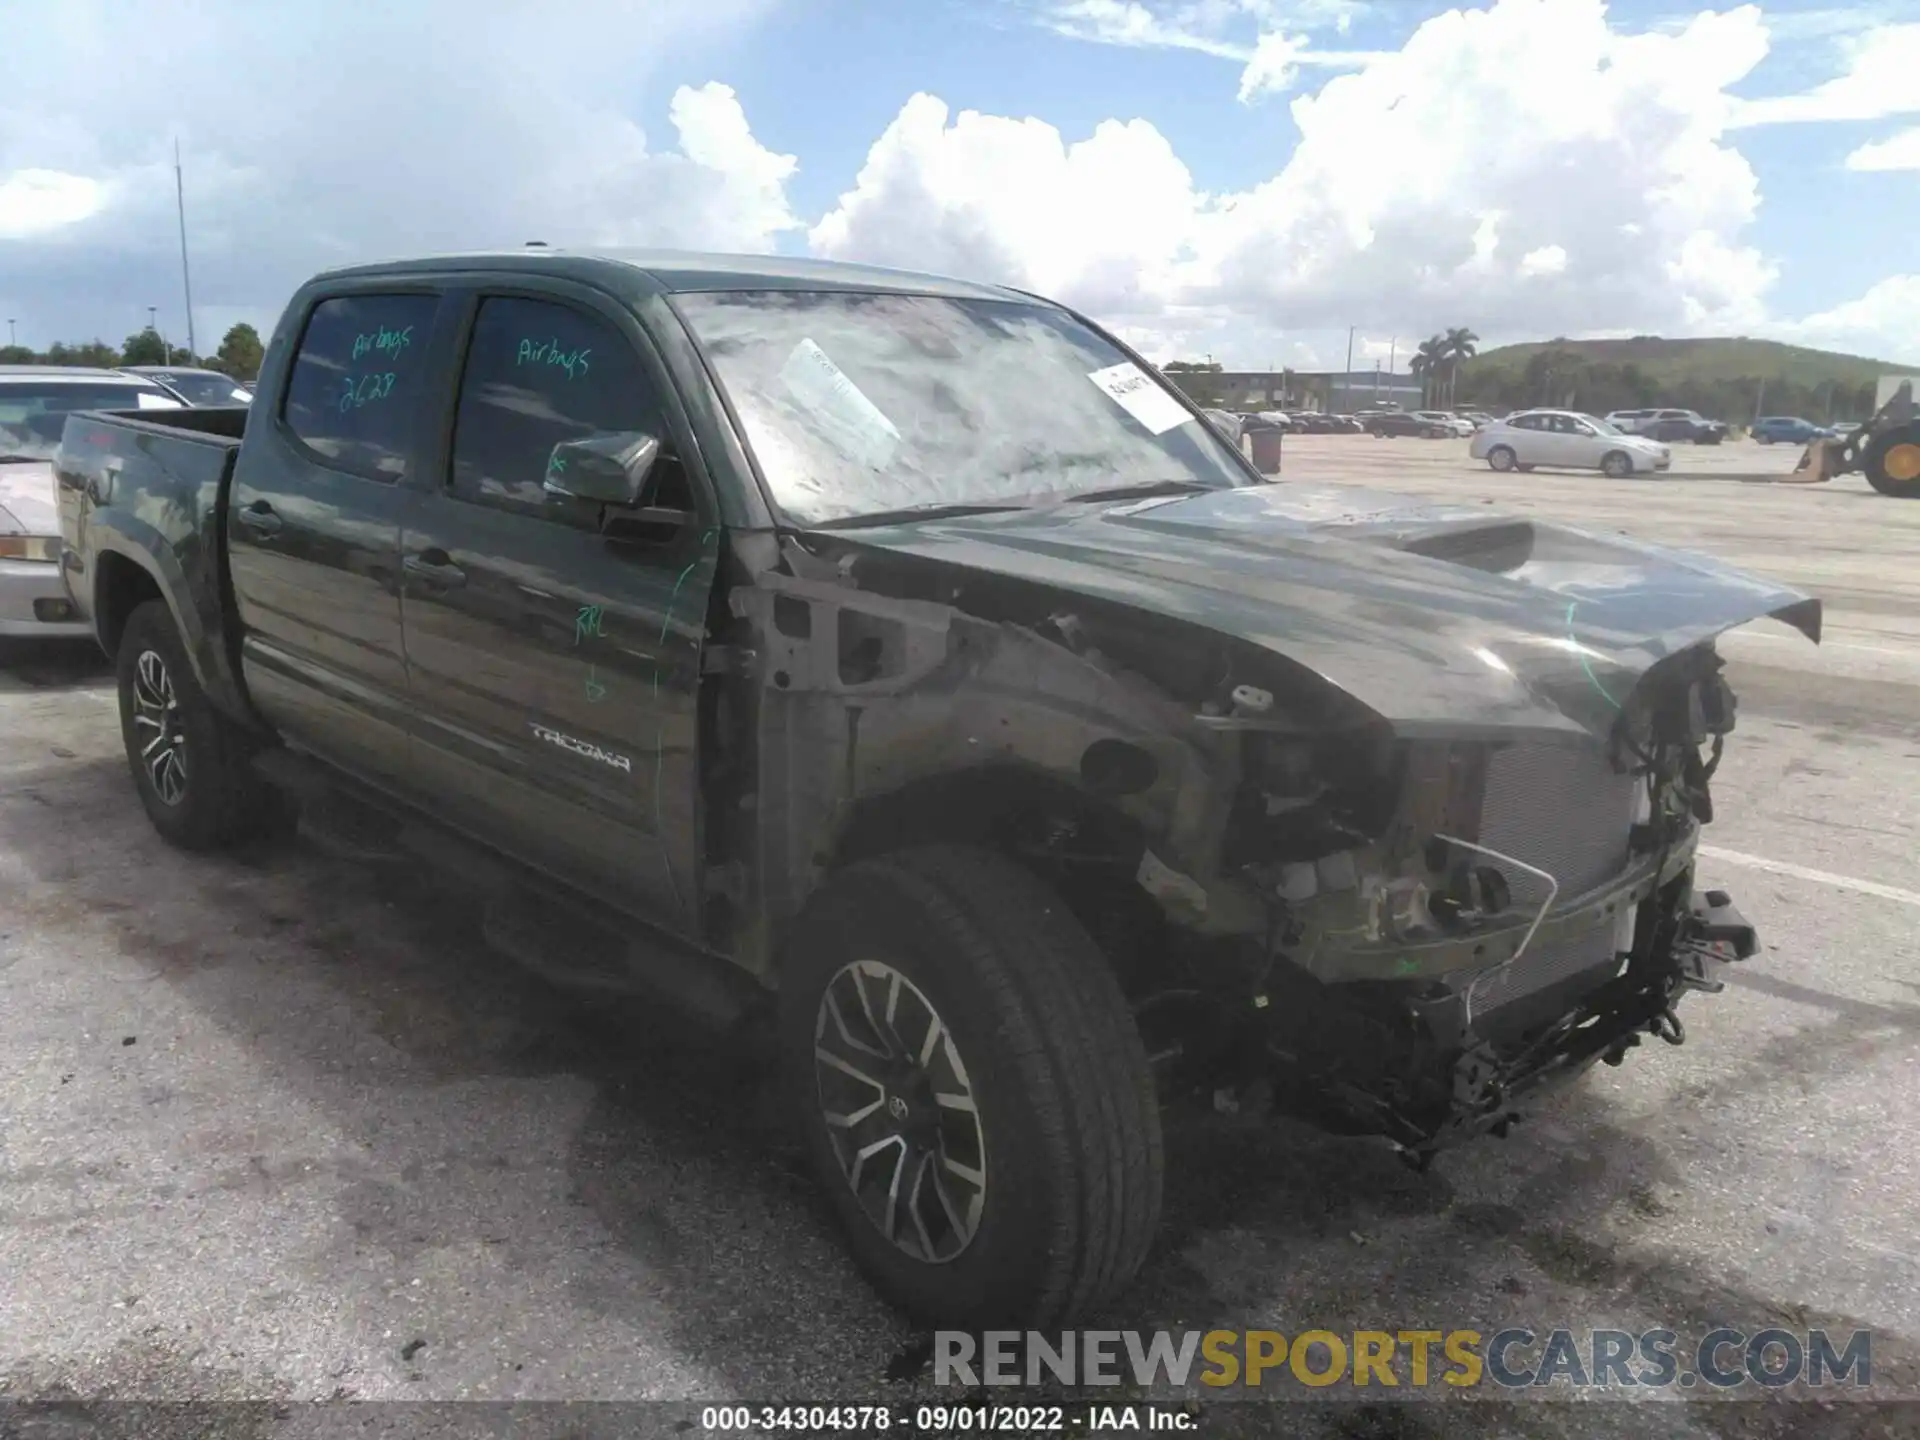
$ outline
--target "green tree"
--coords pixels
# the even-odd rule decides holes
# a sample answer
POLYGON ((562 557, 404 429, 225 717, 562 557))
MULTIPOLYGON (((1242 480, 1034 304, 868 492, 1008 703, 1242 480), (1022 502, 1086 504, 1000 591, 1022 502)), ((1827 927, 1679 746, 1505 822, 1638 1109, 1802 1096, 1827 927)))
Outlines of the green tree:
POLYGON ((17 345, 0 346, 0 364, 35 364, 39 359, 29 347, 17 345))
POLYGON ((123 365, 163 365, 169 363, 170 356, 168 347, 158 332, 151 326, 129 336, 123 347, 123 365))
POLYGON ((1217 407, 1222 401, 1222 385, 1219 378, 1224 368, 1219 362, 1193 362, 1175 360, 1163 367, 1163 373, 1196 405, 1203 407, 1217 407))
POLYGON ((264 348, 258 332, 251 324, 239 323, 229 329, 211 360, 211 366, 238 380, 250 381, 257 377, 264 355, 264 348))
POLYGON ((1440 339, 1445 370, 1447 397, 1446 404, 1450 407, 1455 404, 1458 376, 1461 365, 1476 354, 1479 337, 1468 327, 1450 327, 1440 339))
POLYGON ((1557 337, 1555 341, 1529 356, 1524 371, 1524 386, 1530 404, 1550 406, 1570 406, 1576 396, 1584 367, 1581 357, 1564 346, 1564 337, 1557 337))
POLYGON ((1410 362, 1410 372, 1422 381, 1422 408, 1428 405, 1446 356, 1444 336, 1437 334, 1419 344, 1410 362))
POLYGON ((44 357, 45 363, 56 365, 111 368, 123 363, 120 352, 98 339, 76 345, 69 345, 63 342, 54 342, 44 357))

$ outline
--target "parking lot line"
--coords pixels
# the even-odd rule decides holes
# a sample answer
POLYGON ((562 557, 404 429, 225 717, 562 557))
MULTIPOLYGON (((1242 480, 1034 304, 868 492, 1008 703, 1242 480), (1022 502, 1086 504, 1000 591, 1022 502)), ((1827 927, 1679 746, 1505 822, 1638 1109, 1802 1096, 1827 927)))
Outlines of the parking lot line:
POLYGON ((1872 881, 1706 845, 1698 846, 1699 855, 1710 859, 1793 877, 1915 906, 1920 908, 1920 893, 1872 881))
MULTIPOLYGON (((1850 642, 1824 640, 1819 644, 1822 650, 1841 650, 1858 651, 1909 659, 1919 659, 1912 650, 1861 644, 1850 642)), ((1803 637, 1795 635, 1786 635, 1738 630, 1730 633, 1729 638, 1775 642, 1805 643, 1803 637)))

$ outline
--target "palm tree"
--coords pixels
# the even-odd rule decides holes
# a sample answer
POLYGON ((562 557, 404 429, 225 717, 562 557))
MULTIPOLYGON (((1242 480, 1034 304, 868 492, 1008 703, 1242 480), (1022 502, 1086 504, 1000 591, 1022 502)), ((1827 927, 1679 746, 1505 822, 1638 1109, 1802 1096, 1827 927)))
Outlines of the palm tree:
POLYGON ((1429 383, 1437 377, 1446 360, 1445 340, 1443 336, 1437 334, 1420 343, 1410 362, 1410 373, 1422 379, 1422 408, 1428 404, 1430 397, 1428 391, 1429 383))
POLYGON ((1440 342, 1447 379, 1447 404, 1450 409, 1454 402, 1459 367, 1462 362, 1473 357, 1477 352, 1478 336, 1467 327, 1450 327, 1443 336, 1436 337, 1440 342))

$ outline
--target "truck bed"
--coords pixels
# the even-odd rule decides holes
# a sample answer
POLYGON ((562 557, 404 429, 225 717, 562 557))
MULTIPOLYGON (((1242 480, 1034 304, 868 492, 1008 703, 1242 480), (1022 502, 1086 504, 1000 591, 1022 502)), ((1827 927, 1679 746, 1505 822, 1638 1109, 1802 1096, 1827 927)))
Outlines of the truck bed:
POLYGON ((244 407, 169 410, 80 411, 67 419, 55 460, 67 589, 81 615, 91 621, 104 644, 111 640, 125 616, 97 614, 95 600, 103 574, 116 564, 160 565, 171 573, 154 575, 158 592, 170 600, 204 685, 219 704, 238 705, 238 690, 228 650, 227 585, 222 539, 229 486, 249 411, 244 407))

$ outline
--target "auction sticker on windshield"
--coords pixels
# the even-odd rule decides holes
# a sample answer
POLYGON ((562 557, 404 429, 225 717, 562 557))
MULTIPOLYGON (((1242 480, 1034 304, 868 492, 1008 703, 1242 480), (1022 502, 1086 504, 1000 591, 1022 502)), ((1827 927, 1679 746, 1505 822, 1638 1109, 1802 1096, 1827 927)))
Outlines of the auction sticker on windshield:
POLYGON ((878 470, 888 464, 900 439, 899 432, 888 418, 814 341, 804 337, 794 348, 779 373, 788 390, 822 422, 837 445, 858 460, 878 470))
POLYGON ((1090 373, 1088 378, 1144 426, 1154 435, 1159 435, 1193 418, 1176 400, 1131 362, 1125 362, 1090 373))

